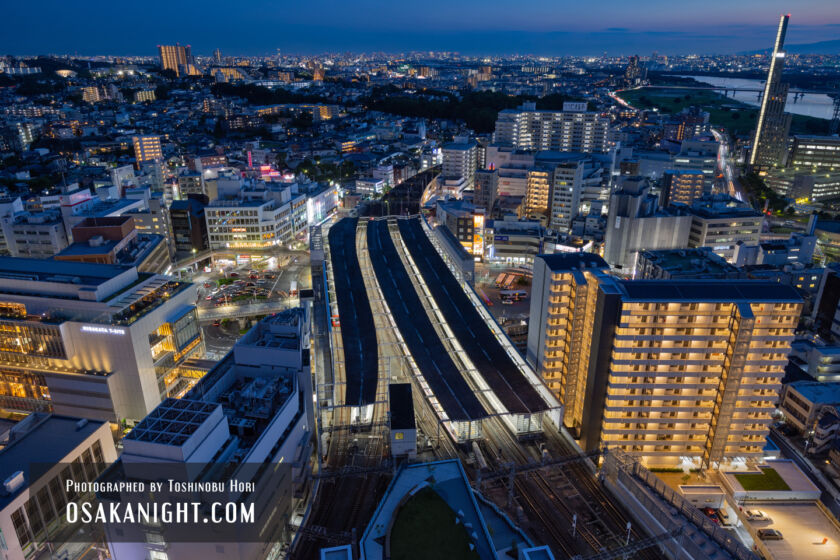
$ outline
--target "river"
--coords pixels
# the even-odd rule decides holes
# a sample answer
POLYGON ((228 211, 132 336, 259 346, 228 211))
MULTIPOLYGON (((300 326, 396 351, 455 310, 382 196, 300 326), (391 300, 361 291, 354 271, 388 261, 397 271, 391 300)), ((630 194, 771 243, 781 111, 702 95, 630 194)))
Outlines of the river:
MULTIPOLYGON (((786 112, 825 119, 831 119, 833 111, 833 99, 826 94, 806 94, 797 100, 793 99, 795 95, 791 93, 788 97, 786 105, 786 112)), ((719 87, 738 87, 754 89, 763 89, 764 85, 763 80, 694 75, 685 75, 680 77, 692 78, 697 81, 719 87)), ((734 93, 734 99, 755 106, 760 105, 758 92, 751 92, 739 91, 734 93)), ((728 97, 733 98, 731 90, 728 97)))

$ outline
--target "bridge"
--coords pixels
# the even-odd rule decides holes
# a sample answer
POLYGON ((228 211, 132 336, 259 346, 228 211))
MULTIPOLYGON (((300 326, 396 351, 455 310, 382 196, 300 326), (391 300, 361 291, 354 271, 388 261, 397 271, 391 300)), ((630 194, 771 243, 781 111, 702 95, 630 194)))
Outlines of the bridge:
POLYGON ((229 318, 240 318, 272 314, 288 309, 290 307, 291 299, 286 299, 255 303, 233 303, 219 307, 207 308, 197 308, 197 316, 200 321, 219 320, 229 318))
POLYGON ((172 264, 172 270, 178 270, 188 268, 197 264, 209 258, 213 259, 225 257, 234 257, 238 255, 275 256, 302 255, 307 254, 306 250, 296 251, 290 250, 280 246, 275 246, 266 248, 217 249, 208 249, 194 253, 176 260, 172 264))
MULTIPOLYGON (((739 91, 746 92, 763 93, 765 88, 729 86, 720 86, 706 85, 702 86, 686 85, 650 85, 631 89, 643 89, 647 87, 655 89, 696 90, 735 92, 739 91)), ((838 95, 837 89, 817 90, 789 89, 788 93, 801 97, 807 94, 822 94, 832 96, 838 95)))

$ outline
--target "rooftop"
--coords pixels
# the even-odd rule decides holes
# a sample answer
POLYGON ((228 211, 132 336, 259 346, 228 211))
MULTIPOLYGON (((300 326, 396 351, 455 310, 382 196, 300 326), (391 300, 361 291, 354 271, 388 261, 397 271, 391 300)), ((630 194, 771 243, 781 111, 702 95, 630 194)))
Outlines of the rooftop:
POLYGON ((840 404, 840 382, 797 381, 789 384, 789 387, 799 393, 808 400, 813 403, 836 404, 840 404))
POLYGON ((31 427, 16 438, 10 441, 8 445, 0 451, 0 480, 7 480, 19 471, 24 471, 25 483, 16 491, 6 495, 0 495, 0 509, 4 508, 25 488, 40 476, 39 466, 44 468, 62 462, 64 458, 100 427, 105 421, 91 420, 83 420, 73 417, 54 415, 32 415, 22 422, 32 422, 31 427))
POLYGON ((0 287, 3 278, 41 282, 62 283, 80 285, 98 286, 132 269, 130 266, 71 262, 42 259, 17 258, 12 257, 0 257, 0 287))
POLYGON ((643 258, 648 264, 654 264, 658 267, 669 272, 672 276, 683 276, 691 274, 707 274, 736 275, 740 272, 738 268, 730 264, 726 260, 712 252, 709 248, 695 248, 693 249, 683 249, 644 251, 640 252, 640 262, 643 258))
POLYGON ((564 252, 561 253, 537 255, 537 257, 543 260, 551 271, 555 272, 560 271, 566 271, 574 269, 592 268, 604 270, 609 270, 609 266, 598 254, 583 252, 564 252))
POLYGON ((801 298, 793 287, 774 282, 747 280, 706 280, 702 281, 686 280, 635 280, 631 281, 616 281, 619 287, 628 300, 653 301, 660 300, 698 302, 702 301, 721 302, 733 302, 737 301, 752 302, 768 301, 779 302, 802 302, 801 298))
POLYGON ((391 429, 416 429, 413 404, 412 399, 412 389, 410 383, 393 383, 389 385, 389 398, 391 417, 391 429))

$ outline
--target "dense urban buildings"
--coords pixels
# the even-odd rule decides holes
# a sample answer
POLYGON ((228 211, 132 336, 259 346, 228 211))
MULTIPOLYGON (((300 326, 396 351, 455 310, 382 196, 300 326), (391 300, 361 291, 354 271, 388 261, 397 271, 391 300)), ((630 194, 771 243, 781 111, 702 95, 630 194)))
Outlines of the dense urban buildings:
MULTIPOLYGON (((839 58, 828 41, 785 46, 789 16, 782 16, 772 52, 760 26, 716 43, 716 56, 693 47, 731 20, 726 12, 698 6, 691 32, 668 36, 690 55, 626 47, 629 56, 610 53, 621 32, 600 33, 598 49, 579 56, 529 46, 545 55, 503 54, 507 35, 490 48, 477 38, 469 52, 437 51, 387 52, 388 36, 361 54, 333 33, 334 53, 294 54, 294 8, 284 11, 287 34, 249 57, 238 27, 252 7, 242 5, 235 18, 207 3, 193 13, 190 27, 174 5, 160 19, 181 27, 133 54, 69 54, 0 56, 0 462, 3 466, 0 547, 8 558, 278 559, 411 557, 417 551, 439 558, 739 558, 840 558, 840 433, 840 145, 839 58), (256 505, 254 523, 180 527, 176 522, 65 524, 66 507, 83 501, 122 508, 135 499, 123 488, 70 493, 67 481, 153 483, 170 478, 225 487, 217 499, 233 508, 256 505), (223 16, 226 38, 202 39, 223 16)), ((652 12, 645 3, 603 9, 597 4, 567 8, 569 25, 587 25, 576 9, 632 27, 652 12)), ((203 490, 142 493, 142 499, 197 503, 203 516, 216 500, 203 490)), ((99 29, 120 29, 108 48, 133 35, 131 16, 114 22, 93 11, 84 16, 99 29)), ((54 36, 31 34, 8 51, 38 40, 44 53, 54 36)), ((797 6, 803 21, 816 21, 818 9, 797 6)), ((490 3, 465 30, 494 14, 490 3)), ((759 26, 767 17, 741 1, 759 26)), ((248 37, 262 37, 256 20, 248 37)), ((342 10, 319 13, 324 22, 342 10)))

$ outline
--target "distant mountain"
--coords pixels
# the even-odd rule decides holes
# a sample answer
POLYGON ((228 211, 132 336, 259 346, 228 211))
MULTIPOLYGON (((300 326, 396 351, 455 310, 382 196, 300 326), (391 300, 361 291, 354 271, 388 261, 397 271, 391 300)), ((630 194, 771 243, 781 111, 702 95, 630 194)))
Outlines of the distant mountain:
MULTIPOLYGON (((811 43, 797 44, 790 44, 786 45, 786 52, 793 54, 822 54, 831 55, 840 54, 840 39, 836 40, 828 40, 811 43)), ((761 49, 757 50, 749 51, 738 53, 746 55, 770 53, 772 49, 761 49)))

